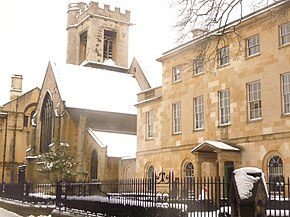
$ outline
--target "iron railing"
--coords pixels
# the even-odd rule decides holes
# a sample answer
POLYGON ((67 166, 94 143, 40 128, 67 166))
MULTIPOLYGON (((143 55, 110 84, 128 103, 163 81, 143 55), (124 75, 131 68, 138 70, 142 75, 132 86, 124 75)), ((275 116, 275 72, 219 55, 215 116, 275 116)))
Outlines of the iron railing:
MULTIPOLYGON (((132 179, 117 181, 113 181, 86 183, 59 183, 55 185, 47 184, 26 184, 22 185, 10 184, 0 184, 0 197, 14 200, 38 203, 38 202, 55 204, 60 209, 68 209, 83 210, 94 213, 102 213, 111 216, 196 216, 204 215, 213 216, 230 216, 231 210, 229 201, 230 191, 230 183, 226 180, 220 177, 200 178, 191 177, 181 178, 174 177, 172 172, 167 174, 163 172, 150 179, 132 179)), ((290 195, 289 179, 282 182, 272 182, 267 184, 267 189, 271 189, 268 193, 267 212, 267 216, 289 216, 290 208, 289 194, 290 195)))

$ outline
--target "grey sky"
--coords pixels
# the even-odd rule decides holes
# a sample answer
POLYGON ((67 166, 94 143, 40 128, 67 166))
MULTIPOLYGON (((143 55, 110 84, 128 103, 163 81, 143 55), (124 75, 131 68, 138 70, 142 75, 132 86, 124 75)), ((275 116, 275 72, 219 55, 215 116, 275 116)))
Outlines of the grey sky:
MULTIPOLYGON (((79 1, 59 0, 42 1, 36 0, 0 0, 0 53, 1 57, 0 66, 0 106, 8 101, 12 74, 23 74, 23 91, 25 92, 37 87, 41 87, 45 71, 49 60, 53 60, 57 62, 64 63, 66 59, 66 40, 67 4, 79 1)), ((154 87, 161 84, 161 64, 154 60, 161 56, 162 52, 172 48, 176 37, 172 28, 176 19, 176 17, 169 8, 168 4, 166 0, 149 0, 145 1, 119 0, 96 1, 103 3, 126 9, 131 11, 131 22, 137 25, 130 26, 129 45, 129 63, 134 55, 141 62, 148 74, 149 79, 154 87)), ((82 2, 91 2, 86 0, 82 2)))

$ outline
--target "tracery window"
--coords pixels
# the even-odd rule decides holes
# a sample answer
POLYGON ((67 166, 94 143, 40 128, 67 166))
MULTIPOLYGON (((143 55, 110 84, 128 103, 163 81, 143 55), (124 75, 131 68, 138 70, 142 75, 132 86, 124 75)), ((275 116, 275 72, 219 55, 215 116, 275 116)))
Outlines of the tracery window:
POLYGON ((269 183, 269 188, 270 192, 284 192, 284 185, 283 166, 283 162, 280 156, 276 155, 274 155, 269 159, 268 164, 269 183))
POLYGON ((113 60, 113 52, 114 42, 116 38, 116 33, 114 32, 105 30, 104 33, 104 37, 103 52, 103 56, 104 60, 109 60, 109 59, 113 60))
POLYGON ((184 194, 188 197, 194 197, 194 187, 195 183, 194 176, 194 167, 192 163, 191 162, 187 162, 184 166, 184 190, 183 188, 184 194))
POLYGON ((184 174, 185 178, 189 177, 193 177, 194 175, 194 168, 192 163, 191 162, 187 162, 185 165, 184 170, 184 174))
POLYGON ((53 112, 53 103, 49 94, 48 92, 45 97, 42 105, 41 114, 41 135, 40 152, 45 152, 49 151, 49 145, 51 144, 52 138, 52 130, 53 112))

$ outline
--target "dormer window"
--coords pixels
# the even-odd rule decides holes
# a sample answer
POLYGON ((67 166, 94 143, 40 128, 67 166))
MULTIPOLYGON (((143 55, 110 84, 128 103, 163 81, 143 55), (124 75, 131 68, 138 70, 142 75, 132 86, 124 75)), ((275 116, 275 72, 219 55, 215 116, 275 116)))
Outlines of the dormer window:
POLYGON ((114 55, 113 51, 114 45, 116 38, 116 32, 110 31, 105 30, 104 32, 104 36, 103 53, 103 57, 104 61, 107 60, 112 60, 114 59, 114 55))

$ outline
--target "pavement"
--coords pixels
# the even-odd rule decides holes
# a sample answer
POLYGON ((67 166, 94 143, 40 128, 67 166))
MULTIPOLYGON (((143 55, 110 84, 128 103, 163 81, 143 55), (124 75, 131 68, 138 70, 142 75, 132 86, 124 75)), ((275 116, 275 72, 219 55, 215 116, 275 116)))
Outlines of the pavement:
POLYGON ((0 208, 0 216, 3 217, 21 217, 21 216, 15 213, 9 211, 2 208, 0 208))

